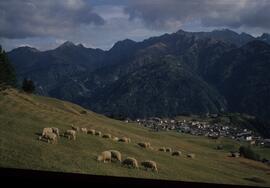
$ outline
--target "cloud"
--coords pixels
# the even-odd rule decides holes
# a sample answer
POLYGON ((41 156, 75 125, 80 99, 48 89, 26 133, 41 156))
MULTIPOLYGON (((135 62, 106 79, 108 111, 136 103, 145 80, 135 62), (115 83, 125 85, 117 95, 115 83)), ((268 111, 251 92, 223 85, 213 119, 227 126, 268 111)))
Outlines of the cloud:
POLYGON ((104 24, 105 20, 97 14, 93 12, 92 8, 89 3, 84 0, 48 0, 44 1, 32 0, 27 0, 23 1, 19 0, 10 0, 8 1, 0 1, 0 37, 13 39, 20 38, 32 37, 51 36, 56 36, 56 37, 74 33, 79 26, 92 24, 96 25, 100 25, 104 24))
POLYGON ((207 27, 220 27, 241 28, 239 27, 253 28, 270 29, 270 0, 196 0, 147 0, 137 0, 135 1, 129 1, 129 3, 125 10, 131 20, 138 18, 143 20, 146 26, 152 29, 156 29, 167 28, 173 25, 180 26, 186 23, 196 21, 200 21, 201 25, 207 27))

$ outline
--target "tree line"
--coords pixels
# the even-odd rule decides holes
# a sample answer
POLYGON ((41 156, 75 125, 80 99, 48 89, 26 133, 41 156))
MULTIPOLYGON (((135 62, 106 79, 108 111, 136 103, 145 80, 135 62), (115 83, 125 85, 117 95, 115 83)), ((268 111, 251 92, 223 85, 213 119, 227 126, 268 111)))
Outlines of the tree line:
POLYGON ((35 86, 33 81, 25 78, 22 83, 22 86, 19 86, 17 81, 15 68, 13 66, 8 57, 6 53, 2 48, 0 45, 0 90, 5 89, 8 87, 19 88, 28 93, 33 93, 35 90, 35 86))

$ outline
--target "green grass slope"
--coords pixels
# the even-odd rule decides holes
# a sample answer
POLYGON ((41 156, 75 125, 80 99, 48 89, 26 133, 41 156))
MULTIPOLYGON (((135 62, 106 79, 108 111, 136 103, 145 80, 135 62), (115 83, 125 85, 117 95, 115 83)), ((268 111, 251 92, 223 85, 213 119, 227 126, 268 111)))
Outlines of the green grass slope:
MULTIPOLYGON (((9 90, 0 93, 0 167, 5 167, 66 172, 131 177, 175 180, 235 184, 263 186, 270 186, 270 168, 264 164, 246 159, 242 158, 233 158, 229 157, 229 151, 238 148, 239 144, 231 140, 223 139, 216 141, 203 137, 199 137, 171 132, 152 132, 147 129, 139 127, 135 124, 126 123, 108 118, 97 114, 87 110, 87 114, 80 114, 84 109, 77 105, 54 99, 21 93, 15 90, 9 90), (50 144, 37 140, 38 136, 44 127, 59 127, 60 133, 67 129, 71 129, 71 123, 76 126, 96 129, 104 133, 109 133, 116 137, 126 136, 131 138, 131 143, 122 143, 82 133, 78 133, 77 140, 73 141, 61 137, 57 144, 50 144), (96 156, 103 151, 111 149, 115 149, 120 151, 124 158, 128 156, 136 158, 139 162, 143 160, 156 160, 159 171, 158 173, 141 169, 130 169, 122 166, 118 163, 100 163, 96 161, 96 156), (140 148, 136 143, 145 141, 150 142, 152 146, 156 149, 163 146, 171 147, 175 150, 180 150, 185 154, 180 157, 173 157, 168 153, 164 153, 140 148), (214 149, 216 145, 220 143, 224 145, 225 150, 219 151, 214 149), (197 157, 192 159, 186 157, 186 153, 194 153, 197 157), (262 183, 257 183, 253 181, 254 177, 258 177, 265 181, 262 183)), ((258 149, 259 152, 268 156, 270 152, 265 149, 258 149)))

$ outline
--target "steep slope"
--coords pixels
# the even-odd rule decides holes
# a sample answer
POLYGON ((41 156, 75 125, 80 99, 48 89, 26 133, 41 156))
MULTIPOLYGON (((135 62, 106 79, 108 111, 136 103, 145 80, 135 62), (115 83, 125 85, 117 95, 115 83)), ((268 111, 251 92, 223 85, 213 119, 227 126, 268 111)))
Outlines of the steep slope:
POLYGON ((247 113, 261 117, 267 119, 270 115, 270 104, 268 99, 270 91, 270 77, 269 73, 270 69, 270 46, 264 42, 260 41, 254 41, 249 43, 238 49, 233 50, 226 53, 216 61, 218 62, 210 68, 207 75, 206 80, 216 86, 220 92, 224 95, 228 102, 228 106, 230 111, 234 111, 247 113))
POLYGON ((118 117, 128 117, 132 118, 141 117, 162 116, 169 117, 184 113, 196 114, 205 113, 217 113, 226 110, 226 102, 224 98, 219 95, 217 91, 216 91, 198 77, 187 69, 184 65, 172 56, 165 56, 164 58, 147 63, 143 66, 135 71, 128 74, 107 87, 102 88, 100 91, 89 100, 91 108, 98 112, 106 113, 106 115, 118 117))
POLYGON ((18 78, 21 81, 25 77, 31 78, 37 86, 38 93, 45 95, 50 95, 50 91, 56 88, 59 84, 64 83, 70 80, 74 80, 73 75, 77 74, 81 74, 84 72, 93 70, 101 65, 100 61, 101 63, 103 56, 103 51, 98 49, 90 49, 86 48, 81 45, 77 45, 77 46, 70 42, 66 42, 54 50, 42 52, 32 48, 26 47, 21 47, 13 50, 8 54, 11 61, 14 65, 17 72, 18 78))
MULTIPOLYGON (((32 95, 29 95, 13 90, 5 91, 0 93, 0 124, 1 128, 0 135, 0 166, 5 167, 67 172, 104 175, 175 180, 205 182, 263 186, 269 186, 270 182, 267 173, 270 169, 265 164, 242 158, 234 158, 228 157, 228 151, 239 148, 239 143, 230 140, 224 139, 219 140, 218 143, 214 140, 203 137, 192 136, 173 132, 151 132, 147 129, 138 127, 136 124, 129 124, 111 119, 105 117, 84 109, 79 106, 63 101, 55 99, 32 95), (38 137, 44 127, 58 127, 61 135, 64 130, 70 129, 72 123, 80 127, 93 128, 102 132, 103 134, 110 133, 114 136, 126 136, 131 138, 131 144, 122 143, 82 133, 77 133, 77 138, 74 142, 61 136, 57 144, 50 144, 37 140, 38 137), (124 167, 117 163, 97 163, 96 156, 101 152, 109 149, 115 149, 120 151, 125 159, 128 156, 135 157, 139 162, 147 159, 156 161, 160 172, 154 173, 150 171, 146 171, 142 168, 136 169, 132 169, 124 167), (173 157, 168 153, 162 153, 155 150, 162 146, 166 146, 183 152, 183 156, 179 157, 173 157), (140 148, 136 143, 145 141, 149 141, 154 148, 153 151, 140 148), (258 183, 246 180, 254 176, 260 177, 266 183, 258 183), (195 159, 186 158, 186 154, 191 152, 196 154, 195 159), (225 150, 214 150, 216 144, 222 144, 225 150), (80 113, 85 110, 87 113, 80 113)), ((263 156, 269 157, 269 150, 255 147, 263 156)))

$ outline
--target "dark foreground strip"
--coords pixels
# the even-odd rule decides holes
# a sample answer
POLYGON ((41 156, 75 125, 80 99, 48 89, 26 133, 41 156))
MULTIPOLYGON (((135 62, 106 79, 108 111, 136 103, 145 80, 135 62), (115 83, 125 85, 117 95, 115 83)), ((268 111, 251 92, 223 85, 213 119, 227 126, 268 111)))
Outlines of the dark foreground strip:
POLYGON ((116 177, 108 176, 88 175, 84 174, 70 173, 52 172, 46 171, 26 170, 22 169, 0 168, 0 174, 1 184, 6 183, 9 185, 15 184, 22 185, 31 185, 35 187, 45 186, 48 187, 55 187, 55 185, 68 186, 82 187, 79 185, 85 185, 88 187, 96 187, 100 188, 105 186, 116 187, 122 186, 126 188, 133 187, 139 188, 144 187, 169 187, 167 188, 176 187, 230 187, 245 187, 243 186, 228 185, 218 184, 198 183, 194 182, 172 181, 162 180, 157 180, 136 178, 116 177))

